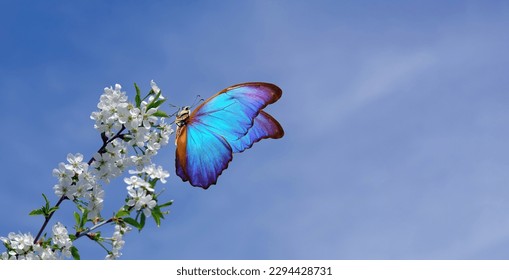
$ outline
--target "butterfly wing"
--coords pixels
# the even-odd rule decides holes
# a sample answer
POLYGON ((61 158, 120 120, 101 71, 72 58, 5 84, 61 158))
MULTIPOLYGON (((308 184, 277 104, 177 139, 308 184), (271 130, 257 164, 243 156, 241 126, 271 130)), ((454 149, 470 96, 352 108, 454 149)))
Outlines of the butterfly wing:
POLYGON ((177 141, 176 164, 177 175, 185 181, 189 181, 194 186, 198 186, 206 189, 212 184, 216 183, 218 177, 232 159, 232 155, 231 148, 223 137, 207 130, 206 128, 198 126, 199 127, 186 128, 182 131, 177 141))
POLYGON ((227 88, 208 99, 194 110, 189 119, 188 126, 197 123, 207 125, 210 130, 224 137, 228 142, 236 140, 244 136, 253 125, 254 119, 264 107, 275 102, 281 97, 282 93, 281 89, 275 85, 267 83, 244 83, 227 88))
POLYGON ((270 115, 262 110, 256 117, 254 120, 253 126, 248 130, 247 134, 235 141, 229 142, 230 146, 231 146, 234 153, 241 152, 247 149, 251 148, 254 143, 266 138, 270 138, 277 139, 283 137, 284 131, 280 124, 270 115))
POLYGON ((232 86, 221 91, 205 101, 193 111, 177 137, 176 164, 177 173, 184 181, 188 181, 194 186, 201 187, 205 189, 217 182, 217 178, 228 165, 232 158, 232 153, 244 150, 251 147, 253 143, 264 138, 277 138, 282 137, 283 131, 280 125, 269 114, 259 112, 268 105, 277 101, 281 96, 282 92, 280 88, 272 84, 266 83, 245 83, 232 86), (254 127, 253 133, 248 132, 254 127))

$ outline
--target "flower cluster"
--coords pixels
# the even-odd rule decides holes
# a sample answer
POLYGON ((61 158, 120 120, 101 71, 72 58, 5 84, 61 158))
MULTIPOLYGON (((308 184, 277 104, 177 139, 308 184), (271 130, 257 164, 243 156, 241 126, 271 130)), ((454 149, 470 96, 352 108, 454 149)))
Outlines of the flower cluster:
POLYGON ((94 170, 89 170, 89 165, 83 162, 83 155, 78 153, 76 155, 68 154, 67 157, 68 164, 60 163, 58 167, 53 170, 53 175, 58 178, 58 183, 53 188, 58 197, 64 196, 71 200, 80 199, 84 198, 88 200, 88 208, 92 216, 97 216, 102 209, 104 193, 100 184, 98 184, 96 178, 94 170))
POLYGON ((116 226, 115 224, 115 230, 111 239, 112 245, 112 250, 107 254, 106 259, 110 259, 110 260, 119 258, 122 255, 120 251, 123 247, 125 243, 123 239, 124 234, 131 230, 131 227, 127 226, 121 226, 117 224, 116 226))
POLYGON ((66 228, 59 222, 58 223, 54 225, 52 230, 53 234, 52 241, 53 245, 61 252, 62 256, 62 258, 67 258, 71 257, 71 252, 72 242, 68 234, 68 232, 66 228))
POLYGON ((100 111, 92 113, 91 118, 96 121, 94 127, 102 133, 105 133, 106 137, 111 137, 118 131, 122 128, 122 123, 118 121, 121 117, 119 114, 119 108, 126 108, 130 105, 127 101, 127 97, 126 93, 121 91, 121 86, 118 84, 116 84, 114 90, 112 87, 104 89, 104 94, 100 96, 100 101, 97 106, 100 110, 100 111))
POLYGON ((37 251, 40 251, 40 245, 34 245, 34 238, 30 233, 26 234, 10 232, 7 238, 1 236, 0 239, 4 244, 8 251, 3 253, 2 254, 2 259, 16 259, 16 255, 20 259, 29 259, 29 260, 38 258, 33 247, 37 247, 37 251))
POLYGON ((138 105, 134 104, 128 102, 125 93, 121 91, 121 86, 117 84, 114 88, 105 88, 104 93, 101 97, 98 106, 100 110, 91 114, 91 118, 96 121, 94 127, 100 132, 104 134, 109 140, 103 150, 94 155, 94 161, 91 165, 99 172, 98 177, 107 182, 111 179, 123 173, 127 167, 134 165, 138 170, 151 163, 151 158, 158 153, 158 150, 169 142, 169 138, 173 131, 170 125, 165 122, 164 117, 158 118, 159 108, 158 104, 162 103, 164 99, 155 83, 151 80, 152 92, 154 94, 149 95, 146 100, 140 100, 138 105), (127 149, 128 145, 137 148, 138 153, 129 157, 127 149), (128 131, 122 134, 124 130, 128 131), (153 95, 156 94, 157 98, 153 95))
POLYGON ((91 164, 97 177, 98 178, 107 183, 112 179, 122 174, 128 166, 132 165, 132 159, 127 156, 128 152, 128 148, 127 144, 123 141, 117 138, 109 142, 102 151, 96 153, 93 157, 93 161, 91 164))
POLYGON ((34 243, 34 238, 30 233, 26 234, 21 233, 17 234, 12 232, 6 237, 0 237, 0 241, 2 241, 8 252, 3 252, 0 259, 7 260, 48 260, 63 259, 71 257, 72 242, 65 227, 60 223, 58 223, 53 226, 53 236, 46 242, 34 243))
POLYGON ((129 199, 125 205, 132 207, 137 211, 143 211, 146 217, 150 217, 151 211, 157 203, 155 202, 153 194, 154 190, 151 185, 151 184, 145 181, 141 178, 136 176, 132 176, 129 178, 125 178, 124 180, 126 184, 128 184, 127 188, 129 197, 129 199))

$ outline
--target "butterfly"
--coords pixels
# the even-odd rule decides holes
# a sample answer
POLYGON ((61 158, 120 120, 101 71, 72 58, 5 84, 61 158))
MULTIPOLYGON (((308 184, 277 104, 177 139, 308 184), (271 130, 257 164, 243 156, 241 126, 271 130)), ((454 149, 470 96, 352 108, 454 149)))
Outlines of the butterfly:
POLYGON ((259 82, 249 82, 231 86, 219 92, 206 100, 191 112, 190 107, 186 106, 177 113, 176 120, 177 129, 175 142, 176 146, 176 173, 184 182, 189 181, 191 185, 205 189, 216 183, 218 178, 228 166, 233 157, 233 153, 239 153, 252 147, 254 143, 266 138, 277 139, 283 137, 284 133, 282 126, 270 115, 262 110, 269 104, 276 102, 282 96, 282 90, 274 84, 259 82))

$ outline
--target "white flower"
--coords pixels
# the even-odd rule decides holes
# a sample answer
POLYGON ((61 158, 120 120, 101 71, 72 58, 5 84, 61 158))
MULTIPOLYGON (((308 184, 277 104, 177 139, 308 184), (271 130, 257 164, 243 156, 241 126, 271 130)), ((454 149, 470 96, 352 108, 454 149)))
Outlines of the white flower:
POLYGON ((130 145, 135 145, 139 147, 143 147, 145 146, 145 142, 148 138, 149 129, 146 128, 142 126, 134 128, 133 128, 130 130, 132 138, 129 142, 130 145))
POLYGON ((122 103, 117 107, 118 121, 122 124, 126 124, 132 116, 131 110, 134 106, 132 104, 128 103, 122 103))
POLYGON ((161 118, 159 126, 160 128, 160 134, 161 140, 159 141, 161 145, 165 145, 168 144, 170 136, 174 131, 170 124, 165 123, 165 122, 164 118, 161 118))
POLYGON ((84 197, 86 193, 90 186, 89 184, 85 184, 79 183, 77 184, 76 185, 76 189, 74 193, 74 197, 78 199, 84 197))
POLYGON ((158 203, 154 200, 152 195, 151 194, 147 194, 146 196, 141 197, 139 202, 144 206, 142 210, 146 217, 150 217, 151 215, 151 211, 157 204, 158 203))
POLYGON ((151 80, 150 84, 153 92, 156 94, 158 94, 160 91, 160 89, 154 81, 155 80, 151 80))
POLYGON ((79 174, 81 173, 88 168, 88 164, 87 164, 81 161, 83 161, 83 155, 79 153, 73 155, 69 153, 67 156, 67 159, 70 164, 70 166, 68 166, 74 173, 79 174))
POLYGON ((164 170, 162 166, 157 166, 157 169, 155 165, 156 164, 150 164, 152 165, 145 166, 142 171, 134 171, 130 170, 129 173, 132 174, 146 173, 152 179, 158 179, 163 183, 167 183, 166 179, 170 176, 169 172, 164 170))
POLYGON ((109 137, 113 136, 115 132, 121 129, 123 123, 119 122, 119 109, 123 108, 128 106, 126 93, 121 91, 121 85, 116 84, 114 90, 112 87, 104 89, 104 93, 100 96, 100 101, 97 106, 100 111, 98 112, 93 112, 90 117, 95 121, 94 127, 100 131, 105 133, 109 137))
POLYGON ((4 260, 9 260, 11 257, 7 252, 3 252, 1 256, 1 259, 4 260))
POLYGON ((63 196, 65 195, 68 199, 73 200, 74 200, 78 187, 74 184, 68 185, 59 183, 53 186, 54 191, 57 196, 63 196))
POLYGON ((72 246, 72 242, 68 235, 68 232, 66 228, 59 222, 58 223, 54 225, 52 231, 53 231, 53 235, 52 242, 60 248, 63 249, 68 249, 72 246))
POLYGON ((141 188, 150 191, 148 192, 153 192, 154 190, 150 184, 141 178, 137 176, 132 176, 129 178, 124 178, 124 182, 128 185, 127 189, 129 190, 132 189, 132 190, 141 188))
POLYGON ((94 218, 98 216, 99 216, 100 212, 103 208, 104 196, 104 191, 101 187, 100 185, 96 185, 93 190, 90 191, 86 193, 85 197, 89 200, 88 208, 89 212, 89 217, 94 218))
POLYGON ((105 150, 107 151, 101 154, 97 153, 94 157, 94 162, 90 165, 95 168, 93 171, 96 176, 100 179, 104 180, 105 182, 109 182, 109 180, 122 174, 128 166, 132 165, 131 159, 127 156, 128 152, 127 148, 126 143, 118 139, 116 139, 106 145, 105 150))
POLYGON ((134 107, 131 103, 126 106, 122 107, 119 113, 121 114, 122 118, 120 119, 121 123, 125 125, 126 128, 130 130, 134 128, 139 127, 142 122, 142 116, 139 108, 134 107))
POLYGON ((110 178, 109 173, 111 156, 109 153, 105 153, 101 154, 97 152, 94 156, 94 160, 91 165, 94 169, 92 171, 94 175, 103 180, 108 183, 110 178))
POLYGON ((152 115, 157 112, 157 108, 151 108, 147 110, 148 104, 147 102, 142 102, 141 106, 141 110, 140 114, 142 118, 143 126, 148 129, 152 126, 152 124, 156 123, 158 119, 158 118, 152 115))
POLYGON ((136 167, 136 169, 141 171, 144 167, 145 166, 151 164, 151 158, 149 155, 145 154, 145 155, 132 156, 130 157, 131 161, 136 167))
POLYGON ((45 260, 56 260, 58 259, 57 255, 51 248, 47 247, 48 248, 40 248, 40 250, 38 252, 40 256, 40 259, 45 260))
POLYGON ((71 169, 67 168, 65 164, 63 163, 59 163, 58 168, 59 169, 53 169, 53 176, 58 178, 60 183, 63 185, 69 185, 72 183, 72 179, 74 175, 74 173, 71 169))
POLYGON ((1 238, 2 242, 7 246, 5 247, 10 247, 10 249, 7 253, 11 256, 18 256, 25 255, 32 251, 32 247, 34 242, 34 239, 30 233, 26 234, 19 233, 17 234, 13 232, 9 233, 7 238, 3 237, 1 238))
POLYGON ((111 111, 112 108, 116 108, 119 104, 127 102, 127 97, 125 93, 121 91, 121 85, 117 84, 116 84, 114 90, 112 87, 106 88, 104 90, 104 94, 100 96, 100 101, 97 107, 100 109, 104 111, 111 111))
POLYGON ((138 211, 142 210, 146 217, 150 217, 151 215, 151 209, 153 209, 157 204, 157 203, 153 198, 152 194, 147 194, 146 190, 141 188, 135 189, 131 188, 130 190, 128 187, 128 193, 131 198, 130 198, 126 204, 126 205, 131 206, 132 206, 138 211))
POLYGON ((82 181, 83 178, 88 178, 89 180, 91 176, 88 172, 88 164, 83 162, 83 155, 79 153, 75 154, 76 155, 70 154, 67 155, 67 160, 69 164, 60 163, 58 169, 53 169, 53 176, 57 177, 59 181, 53 188, 57 196, 65 196, 72 200, 76 197, 82 197, 84 192, 87 188, 82 181))
POLYGON ((116 259, 120 257, 122 255, 120 251, 123 247, 125 243, 123 239, 123 235, 131 230, 131 228, 127 226, 122 228, 119 224, 115 225, 115 230, 111 239, 112 243, 112 251, 107 254, 106 259, 116 259))
POLYGON ((85 171, 78 175, 78 181, 76 182, 76 186, 75 197, 80 198, 85 196, 87 192, 87 191, 91 190, 97 185, 95 177, 89 172, 85 171))

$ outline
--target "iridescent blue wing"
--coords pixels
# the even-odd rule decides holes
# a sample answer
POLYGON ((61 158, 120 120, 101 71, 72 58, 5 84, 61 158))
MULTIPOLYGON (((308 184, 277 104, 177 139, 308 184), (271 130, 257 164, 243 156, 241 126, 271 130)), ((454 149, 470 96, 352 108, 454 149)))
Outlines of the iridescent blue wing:
POLYGON ((232 155, 231 148, 224 138, 199 126, 184 129, 179 136, 177 141, 176 164, 177 175, 184 181, 189 181, 194 186, 198 186, 206 189, 212 184, 216 183, 218 177, 232 159, 232 155))
POLYGON ((193 111, 177 136, 176 165, 177 174, 185 181, 189 181, 193 186, 206 188, 217 182, 217 178, 228 165, 232 158, 232 153, 242 151, 252 146, 254 142, 258 141, 264 138, 281 138, 284 133, 280 125, 269 115, 260 111, 269 104, 276 102, 281 96, 282 92, 280 88, 275 85, 267 83, 243 83, 223 90, 205 101, 193 111))
POLYGON ((256 117, 254 120, 253 126, 249 129, 246 135, 237 140, 229 142, 230 146, 231 146, 234 153, 241 152, 247 149, 251 148, 254 143, 266 138, 271 138, 276 139, 281 138, 284 134, 283 128, 281 126, 272 116, 262 110, 256 117))

